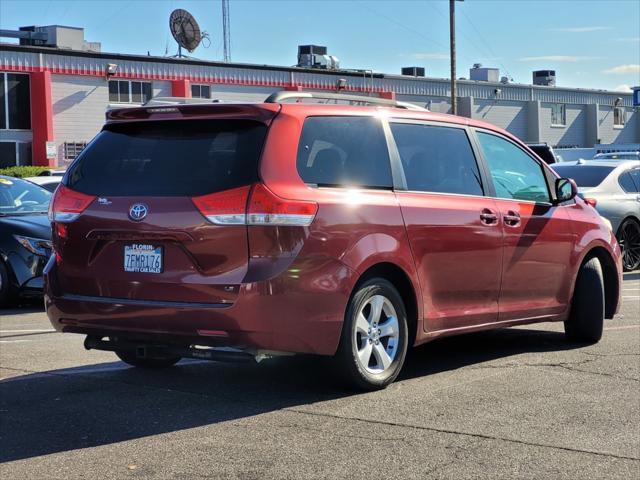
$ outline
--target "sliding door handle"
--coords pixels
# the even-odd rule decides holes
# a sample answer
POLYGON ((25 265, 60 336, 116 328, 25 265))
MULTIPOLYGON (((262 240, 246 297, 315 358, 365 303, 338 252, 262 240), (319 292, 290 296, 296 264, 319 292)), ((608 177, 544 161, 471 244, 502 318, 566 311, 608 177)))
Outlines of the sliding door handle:
POLYGON ((498 221, 498 217, 496 213, 489 209, 485 208, 486 209, 483 209, 480 215, 481 222, 487 225, 492 225, 497 224, 498 221))
POLYGON ((505 214, 503 216, 503 221, 505 225, 512 227, 518 226, 520 224, 521 220, 520 215, 516 212, 510 210, 505 214))

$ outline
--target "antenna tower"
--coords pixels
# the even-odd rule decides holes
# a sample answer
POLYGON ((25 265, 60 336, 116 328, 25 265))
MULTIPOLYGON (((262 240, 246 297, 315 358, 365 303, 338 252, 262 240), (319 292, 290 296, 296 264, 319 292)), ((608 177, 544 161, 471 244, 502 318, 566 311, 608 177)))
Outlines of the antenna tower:
POLYGON ((229 0, 221 0, 222 6, 223 37, 223 50, 224 62, 231 62, 230 32, 229 7, 229 0))

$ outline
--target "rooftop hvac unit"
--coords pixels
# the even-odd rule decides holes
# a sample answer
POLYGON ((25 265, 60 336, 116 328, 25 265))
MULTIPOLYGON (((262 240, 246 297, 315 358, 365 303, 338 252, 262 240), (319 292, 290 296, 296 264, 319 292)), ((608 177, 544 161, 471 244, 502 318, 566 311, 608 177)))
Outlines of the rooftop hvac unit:
POLYGON ((556 74, 555 70, 541 70, 533 72, 533 85, 550 86, 556 86, 556 74))
POLYGON ((425 68, 423 67, 403 67, 401 70, 401 74, 404 75, 418 77, 425 77, 425 68))
POLYGON ((306 68, 314 68, 331 70, 335 70, 339 69, 339 58, 327 54, 327 47, 315 45, 300 45, 298 48, 298 62, 296 66, 306 68))
POLYGON ((84 28, 56 25, 49 25, 45 26, 26 26, 20 27, 18 31, 5 31, 8 37, 19 38, 19 45, 46 46, 71 50, 100 52, 101 48, 100 42, 87 42, 84 38, 84 28))
POLYGON ((495 68, 484 68, 479 64, 474 64, 470 71, 470 80, 486 82, 491 82, 495 83, 499 82, 500 76, 499 69, 495 68))

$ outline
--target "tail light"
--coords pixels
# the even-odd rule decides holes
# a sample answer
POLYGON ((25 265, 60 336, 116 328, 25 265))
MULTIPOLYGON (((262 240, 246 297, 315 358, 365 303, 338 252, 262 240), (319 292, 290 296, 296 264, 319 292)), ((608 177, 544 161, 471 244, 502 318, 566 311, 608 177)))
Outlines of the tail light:
POLYGON ((193 203, 207 220, 216 225, 267 225, 290 226, 309 226, 316 215, 318 206, 315 202, 281 199, 262 184, 257 184, 252 187, 248 186, 229 190, 222 192, 192 198, 193 203))
POLYGON ((256 184, 251 194, 247 210, 247 223, 250 225, 276 225, 299 226, 307 226, 311 224, 317 212, 318 205, 314 202, 293 200, 286 200, 277 196, 262 184, 256 184))
POLYGON ((593 198, 584 198, 584 201, 589 205, 595 208, 597 204, 597 199, 593 198))
POLYGON ((56 190, 49 206, 49 220, 53 222, 59 222, 66 223, 74 221, 95 199, 96 197, 71 190, 64 185, 60 184, 56 190))
POLYGON ((198 210, 212 223, 218 225, 242 225, 246 224, 246 206, 251 187, 247 186, 212 194, 192 198, 192 201, 198 210))

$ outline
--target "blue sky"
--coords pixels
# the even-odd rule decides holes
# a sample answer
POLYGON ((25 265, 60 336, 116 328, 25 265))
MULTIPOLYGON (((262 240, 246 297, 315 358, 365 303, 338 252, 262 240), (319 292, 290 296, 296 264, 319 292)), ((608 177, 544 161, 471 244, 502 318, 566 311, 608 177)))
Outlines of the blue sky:
MULTIPOLYGON (((611 89, 621 89, 640 84, 640 0, 466 0, 457 4, 458 77, 468 77, 468 69, 475 62, 498 68, 517 82, 531 83, 531 70, 545 68, 556 69, 560 86, 611 89)), ((448 77, 448 0, 412 1, 303 1, 231 0, 232 61, 264 64, 291 65, 296 63, 297 44, 315 43, 328 46, 329 53, 337 56, 344 68, 364 68, 387 73, 399 73, 401 66, 425 66, 429 77, 448 77)), ((220 60, 222 56, 221 7, 219 0, 108 0, 0 0, 0 28, 13 29, 25 25, 59 24, 84 27, 86 40, 102 42, 102 50, 106 52, 164 55, 166 47, 171 55, 176 53, 176 45, 169 33, 168 17, 173 8, 184 8, 192 12, 212 40, 209 48, 199 47, 192 56, 209 60, 220 60)))

